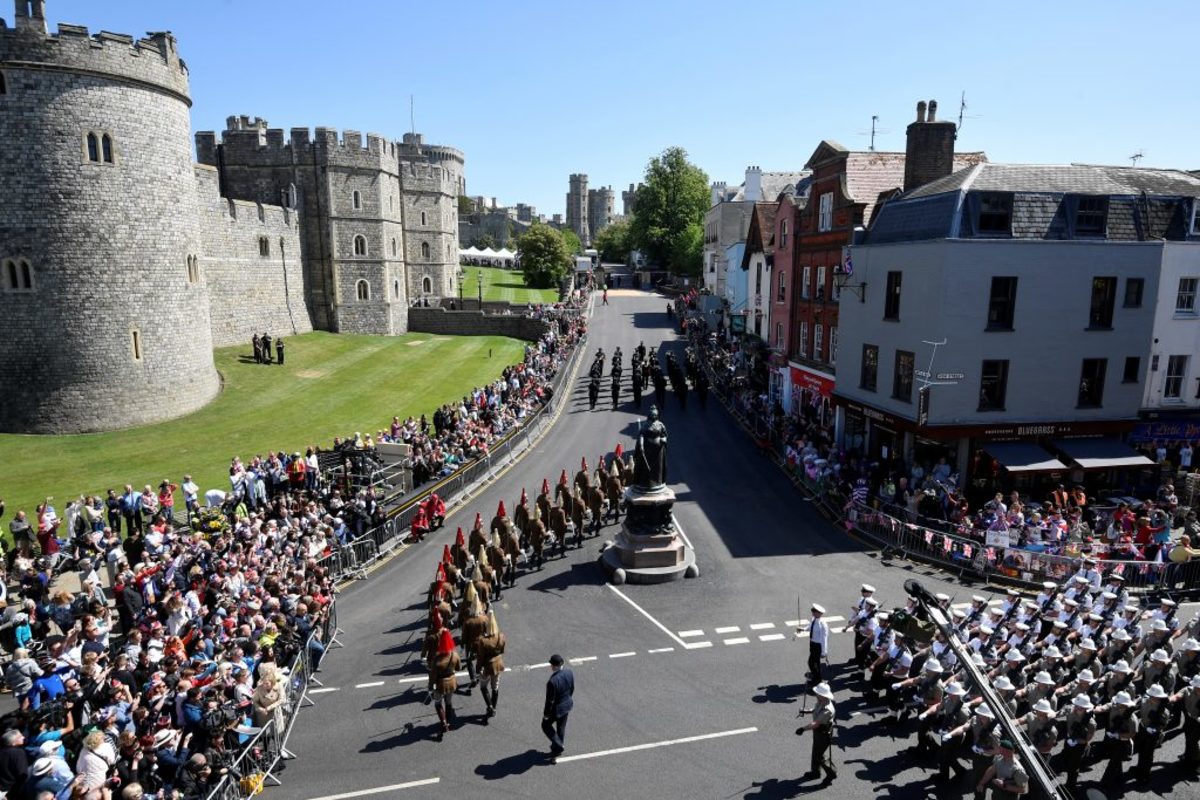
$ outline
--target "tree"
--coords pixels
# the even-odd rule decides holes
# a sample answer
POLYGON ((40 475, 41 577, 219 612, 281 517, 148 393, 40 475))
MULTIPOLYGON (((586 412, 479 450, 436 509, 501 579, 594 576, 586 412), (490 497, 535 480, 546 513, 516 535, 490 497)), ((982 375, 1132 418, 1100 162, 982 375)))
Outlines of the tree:
POLYGON ((626 263, 632 249, 631 240, 631 226, 628 220, 623 219, 609 225, 600 231, 595 238, 594 245, 603 261, 622 263, 626 263))
POLYGON ((637 202, 630 233, 632 246, 646 254, 649 262, 686 274, 699 274, 701 267, 700 251, 703 243, 703 218, 709 206, 710 196, 707 173, 688 161, 686 151, 679 147, 670 147, 649 162, 645 174, 644 185, 639 188, 637 202))
POLYGON ((547 225, 535 223, 517 240, 518 252, 525 285, 535 288, 556 288, 571 269, 572 255, 560 232, 547 225))
POLYGON ((583 248, 581 241, 576 233, 568 228, 564 228, 559 231, 564 242, 570 254, 576 254, 581 253, 583 248))
POLYGON ((491 233, 486 232, 477 235, 471 240, 471 244, 478 249, 483 250, 488 248, 497 249, 498 245, 496 239, 491 233))
POLYGON ((474 203, 468 196, 462 195, 457 196, 458 215, 466 215, 472 213, 474 210, 474 203))

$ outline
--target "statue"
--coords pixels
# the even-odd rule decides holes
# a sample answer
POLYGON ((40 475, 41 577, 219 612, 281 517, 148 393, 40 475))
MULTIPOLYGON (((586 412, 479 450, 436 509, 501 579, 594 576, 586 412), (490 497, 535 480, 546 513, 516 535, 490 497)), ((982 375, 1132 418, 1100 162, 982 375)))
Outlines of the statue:
POLYGON ((665 485, 667 478, 667 462, 666 457, 667 431, 665 425, 659 420, 657 406, 652 406, 649 413, 648 422, 640 431, 636 443, 634 457, 634 486, 645 489, 654 489, 665 485))

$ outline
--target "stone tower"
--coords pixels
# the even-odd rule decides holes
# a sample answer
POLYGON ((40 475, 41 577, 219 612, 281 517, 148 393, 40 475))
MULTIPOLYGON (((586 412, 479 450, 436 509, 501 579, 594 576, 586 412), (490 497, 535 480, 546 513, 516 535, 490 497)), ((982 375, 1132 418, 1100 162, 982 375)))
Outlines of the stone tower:
POLYGON ((588 226, 590 235, 594 238, 605 228, 612 223, 615 212, 615 193, 611 186, 588 191, 588 226))
POLYGON ((635 211, 638 191, 641 187, 641 184, 636 185, 631 183, 628 189, 622 192, 623 209, 622 214, 627 217, 633 215, 635 211))
POLYGON ((584 174, 570 174, 569 179, 569 188, 566 201, 566 226, 576 234, 583 245, 588 245, 591 240, 589 229, 588 196, 588 176, 584 174))
POLYGON ((463 153, 453 147, 425 144, 420 133, 406 133, 397 148, 401 168, 400 181, 404 202, 404 220, 410 296, 415 299, 426 298, 433 302, 440 298, 454 296, 458 289, 458 214, 457 197, 466 193, 463 153))
POLYGON ((208 299, 202 276, 189 269, 200 249, 199 214, 191 154, 189 76, 170 33, 152 33, 141 39, 104 32, 90 36, 86 28, 60 24, 57 34, 47 34, 44 0, 16 0, 15 30, 0 24, 0 224, 0 260, 14 260, 20 267, 18 284, 0 283, 0 430, 55 433, 111 430, 175 417, 205 405, 219 389, 213 361, 208 299))

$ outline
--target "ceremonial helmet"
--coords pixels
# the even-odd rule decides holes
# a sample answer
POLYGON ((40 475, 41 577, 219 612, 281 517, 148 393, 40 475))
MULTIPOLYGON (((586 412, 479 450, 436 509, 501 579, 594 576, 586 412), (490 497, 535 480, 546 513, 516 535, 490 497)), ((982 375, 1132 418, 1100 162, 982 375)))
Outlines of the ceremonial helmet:
POLYGON ((440 631, 437 649, 437 655, 447 655, 454 652, 456 645, 452 634, 449 629, 443 627, 440 631))
POLYGON ((561 472, 558 483, 561 485, 565 485, 569 482, 567 473, 564 468, 561 472))
POLYGON ((481 529, 483 525, 482 520, 481 513, 477 511, 475 518, 473 529, 481 529))
POLYGON ((550 488, 547 478, 544 478, 541 489, 541 494, 549 494, 550 488))
POLYGON ((499 635, 500 631, 496 618, 495 613, 493 609, 489 609, 487 616, 487 636, 495 636, 499 635))
POLYGON ((506 518, 507 516, 504 500, 500 499, 497 511, 497 516, 501 518, 506 518))
POLYGON ((521 494, 519 501, 519 505, 527 505, 528 501, 527 494, 525 487, 522 487, 521 494))
POLYGON ((455 542, 456 546, 461 547, 465 546, 465 537, 461 525, 457 529, 455 542))
POLYGON ((450 563, 453 561, 449 545, 444 545, 442 560, 442 564, 450 563))

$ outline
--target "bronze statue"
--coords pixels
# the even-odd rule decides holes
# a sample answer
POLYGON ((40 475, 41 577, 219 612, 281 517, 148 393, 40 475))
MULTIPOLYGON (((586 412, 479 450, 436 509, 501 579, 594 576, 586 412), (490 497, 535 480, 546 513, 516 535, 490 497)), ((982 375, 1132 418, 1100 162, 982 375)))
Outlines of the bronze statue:
POLYGON ((648 416, 648 423, 640 431, 636 443, 634 457, 634 485, 640 488, 653 489, 665 485, 667 478, 667 459, 666 455, 667 433, 665 425, 659 420, 657 406, 652 406, 648 416))

